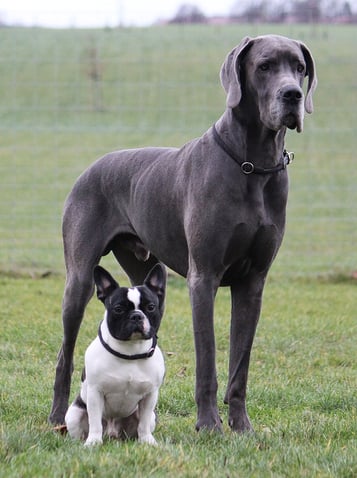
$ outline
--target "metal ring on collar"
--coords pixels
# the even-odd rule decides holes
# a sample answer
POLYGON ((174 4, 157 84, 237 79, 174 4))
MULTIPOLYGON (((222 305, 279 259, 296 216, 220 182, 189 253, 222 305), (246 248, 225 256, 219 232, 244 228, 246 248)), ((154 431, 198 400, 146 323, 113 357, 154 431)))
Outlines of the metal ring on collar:
POLYGON ((248 175, 254 172, 254 167, 253 163, 249 162, 244 162, 241 164, 241 168, 243 172, 243 173, 248 175))

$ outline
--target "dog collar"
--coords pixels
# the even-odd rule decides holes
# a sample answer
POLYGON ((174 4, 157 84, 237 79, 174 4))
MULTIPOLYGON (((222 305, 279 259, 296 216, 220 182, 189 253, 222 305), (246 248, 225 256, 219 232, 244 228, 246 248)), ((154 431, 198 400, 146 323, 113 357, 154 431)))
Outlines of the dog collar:
POLYGON ((101 326, 102 322, 101 322, 98 329, 98 336, 101 343, 105 349, 113 355, 122 359, 129 360, 134 360, 145 359, 151 357, 154 353, 157 343, 157 337, 155 334, 153 337, 152 345, 148 352, 140 354, 130 355, 123 354, 111 348, 108 343, 105 342, 102 335, 101 330, 101 326))
POLYGON ((246 161, 242 162, 238 156, 224 141, 219 135, 216 128, 214 123, 212 129, 214 139, 224 152, 234 160, 240 167, 243 173, 247 175, 254 173, 255 174, 270 174, 278 172, 282 170, 286 169, 287 165, 293 161, 294 157, 294 152, 287 152, 284 148, 280 162, 276 167, 270 168, 262 168, 254 166, 253 162, 246 161))

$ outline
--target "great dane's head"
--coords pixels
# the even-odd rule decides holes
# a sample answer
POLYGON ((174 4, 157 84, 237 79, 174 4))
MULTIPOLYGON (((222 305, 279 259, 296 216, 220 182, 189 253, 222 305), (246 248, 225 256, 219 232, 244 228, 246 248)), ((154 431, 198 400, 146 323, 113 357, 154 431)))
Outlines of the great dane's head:
POLYGON ((227 107, 232 109, 239 108, 248 120, 258 116, 261 122, 268 128, 274 131, 278 131, 283 127, 295 129, 299 132, 303 130, 304 106, 307 113, 312 113, 313 109, 312 95, 317 85, 314 60, 309 50, 303 43, 279 35, 267 35, 254 38, 245 37, 228 55, 221 69, 221 82, 227 94, 227 107), (306 97, 302 89, 305 76, 309 76, 306 97))

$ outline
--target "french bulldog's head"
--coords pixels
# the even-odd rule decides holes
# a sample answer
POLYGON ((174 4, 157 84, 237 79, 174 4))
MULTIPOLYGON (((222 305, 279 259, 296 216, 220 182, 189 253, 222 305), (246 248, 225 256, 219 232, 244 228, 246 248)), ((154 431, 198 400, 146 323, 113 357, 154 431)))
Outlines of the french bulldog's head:
POLYGON ((119 340, 139 340, 152 338, 158 331, 164 309, 165 290, 166 282, 166 271, 162 265, 158 263, 150 271, 144 281, 143 285, 137 286, 131 288, 121 287, 105 269, 97 265, 94 270, 94 278, 97 290, 97 297, 105 304, 107 323, 110 334, 115 338, 119 340))

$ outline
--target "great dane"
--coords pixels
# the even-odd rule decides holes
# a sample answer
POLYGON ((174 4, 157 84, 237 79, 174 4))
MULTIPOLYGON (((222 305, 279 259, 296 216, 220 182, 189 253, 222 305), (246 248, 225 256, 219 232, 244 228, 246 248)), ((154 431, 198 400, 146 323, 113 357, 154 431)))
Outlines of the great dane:
POLYGON ((252 429, 246 410, 246 389, 251 349, 260 313, 263 289, 267 274, 283 238, 288 187, 287 165, 290 156, 284 149, 284 139, 287 128, 301 132, 303 128, 304 108, 310 114, 313 109, 312 96, 317 83, 313 57, 304 43, 276 35, 245 38, 228 55, 221 69, 221 82, 227 94, 225 113, 207 132, 178 149, 151 147, 113 152, 99 159, 80 176, 66 201, 63 220, 63 237, 67 275, 63 303, 63 320, 64 336, 58 359, 50 422, 63 423, 70 391, 73 351, 85 308, 93 293, 93 270, 103 256, 112 251, 134 285, 141 283, 154 264, 160 261, 187 279, 192 310, 196 359, 196 377, 197 429, 221 430, 222 426, 217 407, 217 383, 215 357, 214 316, 214 301, 218 286, 229 286, 231 291, 230 361, 225 401, 229 406, 229 424, 233 431, 242 432, 252 429), (306 96, 302 88, 305 77, 309 77, 306 96))

